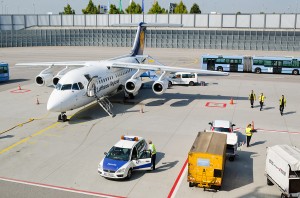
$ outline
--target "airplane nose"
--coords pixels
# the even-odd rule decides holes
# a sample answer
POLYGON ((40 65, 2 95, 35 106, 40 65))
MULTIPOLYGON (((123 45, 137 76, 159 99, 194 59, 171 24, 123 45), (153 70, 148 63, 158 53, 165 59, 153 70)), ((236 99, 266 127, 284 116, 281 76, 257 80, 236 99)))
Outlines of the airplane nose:
POLYGON ((49 98, 47 105, 47 109, 48 111, 57 112, 61 112, 61 105, 59 101, 59 98, 55 97, 56 94, 52 93, 49 98))

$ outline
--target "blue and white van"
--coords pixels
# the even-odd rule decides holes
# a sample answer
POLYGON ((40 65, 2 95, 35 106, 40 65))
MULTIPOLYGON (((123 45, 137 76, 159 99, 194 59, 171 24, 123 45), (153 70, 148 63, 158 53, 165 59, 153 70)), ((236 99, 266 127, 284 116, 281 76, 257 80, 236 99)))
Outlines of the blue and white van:
POLYGON ((110 149, 108 153, 104 152, 105 156, 99 164, 98 167, 98 173, 102 176, 107 178, 116 179, 120 179, 125 178, 130 179, 133 171, 138 170, 152 170, 151 156, 151 152, 152 151, 148 150, 148 145, 144 138, 136 136, 122 136, 120 140, 110 149))

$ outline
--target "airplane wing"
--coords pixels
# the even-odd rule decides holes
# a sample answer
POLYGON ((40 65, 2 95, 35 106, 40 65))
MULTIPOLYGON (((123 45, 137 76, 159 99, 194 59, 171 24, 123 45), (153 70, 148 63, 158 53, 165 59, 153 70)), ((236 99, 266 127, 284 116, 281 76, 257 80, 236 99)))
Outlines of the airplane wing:
POLYGON ((73 66, 82 67, 87 65, 87 62, 85 61, 68 61, 66 62, 42 62, 26 63, 19 63, 15 64, 16 67, 20 67, 37 66, 73 66))
POLYGON ((133 63, 127 63, 117 62, 112 64, 112 67, 117 68, 129 68, 133 69, 150 70, 158 71, 175 72, 188 72, 201 74, 214 75, 223 75, 225 76, 230 74, 226 72, 214 71, 198 69, 192 69, 179 67, 175 67, 160 65, 141 64, 133 63))

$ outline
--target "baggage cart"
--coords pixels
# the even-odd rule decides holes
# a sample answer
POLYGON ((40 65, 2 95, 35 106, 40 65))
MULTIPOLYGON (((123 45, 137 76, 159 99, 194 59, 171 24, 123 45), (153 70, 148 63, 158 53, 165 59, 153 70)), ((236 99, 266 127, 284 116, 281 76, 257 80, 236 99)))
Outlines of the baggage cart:
POLYGON ((281 196, 282 198, 291 197, 300 197, 300 149, 287 145, 276 145, 268 148, 267 149, 266 161, 265 174, 267 178, 267 185, 276 185, 282 193, 281 196))

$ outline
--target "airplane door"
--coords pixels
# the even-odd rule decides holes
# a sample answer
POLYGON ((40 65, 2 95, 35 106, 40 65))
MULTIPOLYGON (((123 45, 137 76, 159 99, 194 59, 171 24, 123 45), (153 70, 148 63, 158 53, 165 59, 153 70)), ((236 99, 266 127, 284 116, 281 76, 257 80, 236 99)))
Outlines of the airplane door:
POLYGON ((87 87, 87 96, 91 97, 95 96, 96 90, 96 84, 98 77, 97 76, 93 77, 93 78, 89 80, 87 87))
POLYGON ((151 170, 152 163, 151 162, 151 151, 149 150, 144 150, 141 154, 139 158, 134 160, 132 160, 132 161, 134 165, 134 169, 137 170, 151 170))

